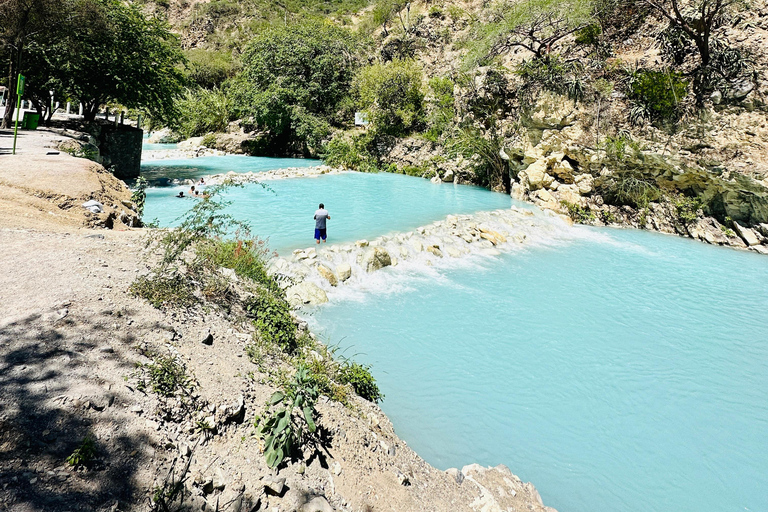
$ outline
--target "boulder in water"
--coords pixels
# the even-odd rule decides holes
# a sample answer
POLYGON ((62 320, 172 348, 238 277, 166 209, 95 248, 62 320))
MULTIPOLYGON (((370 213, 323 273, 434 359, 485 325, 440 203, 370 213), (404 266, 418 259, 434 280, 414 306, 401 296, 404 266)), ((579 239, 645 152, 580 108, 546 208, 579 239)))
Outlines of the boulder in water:
POLYGON ((333 286, 338 286, 338 280, 336 275, 331 269, 324 265, 320 264, 317 268, 318 273, 324 278, 333 286))
POLYGON ((368 272, 372 272, 391 265, 392 263, 390 254, 383 247, 374 247, 364 254, 360 265, 368 272))
POLYGON ((340 264, 336 267, 336 271, 338 278, 341 282, 345 282, 347 280, 351 277, 352 272, 350 264, 345 262, 340 264))

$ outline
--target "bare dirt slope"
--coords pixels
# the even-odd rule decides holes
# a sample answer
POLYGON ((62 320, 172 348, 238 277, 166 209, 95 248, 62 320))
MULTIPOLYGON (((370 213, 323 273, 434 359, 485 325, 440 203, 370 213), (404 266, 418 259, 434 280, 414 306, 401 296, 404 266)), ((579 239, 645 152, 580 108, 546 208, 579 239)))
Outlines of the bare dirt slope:
MULTIPOLYGON (((100 165, 87 159, 74 157, 56 148, 69 137, 42 130, 22 132, 17 144, 17 155, 5 154, 0 155, 0 217, 3 225, 8 227, 65 230, 85 226, 120 227, 121 224, 131 226, 138 223, 134 205, 130 203, 131 193, 124 183, 117 179, 100 165), (96 215, 83 208, 82 204, 90 200, 96 200, 104 205, 104 212, 96 215)), ((4 146, 12 143, 12 131, 2 131, 0 135, 4 146)))

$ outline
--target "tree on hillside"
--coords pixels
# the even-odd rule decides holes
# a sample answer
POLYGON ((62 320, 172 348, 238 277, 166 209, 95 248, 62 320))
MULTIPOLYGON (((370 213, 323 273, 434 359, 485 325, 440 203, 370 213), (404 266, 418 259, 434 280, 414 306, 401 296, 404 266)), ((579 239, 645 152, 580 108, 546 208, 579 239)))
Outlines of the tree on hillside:
POLYGON ((678 65, 683 63, 692 45, 699 58, 699 63, 692 73, 693 77, 693 87, 697 101, 700 105, 713 89, 722 85, 726 88, 749 71, 748 59, 737 49, 730 46, 726 40, 715 37, 715 32, 727 20, 729 15, 741 0, 692 0, 685 2, 678 0, 643 0, 644 3, 654 9, 669 21, 669 28, 661 33, 663 50, 678 65))
POLYGON ((478 42, 475 46, 473 60, 482 61, 508 52, 515 48, 522 48, 532 53, 535 60, 546 60, 550 54, 557 53, 559 46, 566 37, 583 28, 592 22, 592 0, 529 0, 524 2, 504 0, 491 10, 489 22, 478 26, 478 42))
POLYGON ((358 65, 355 39, 349 31, 322 21, 307 21, 302 24, 272 27, 249 42, 243 57, 243 72, 230 85, 238 115, 251 118, 257 126, 268 131, 270 151, 277 154, 292 150, 310 153, 318 149, 320 140, 328 134, 330 124, 335 122, 336 114, 348 97, 351 80, 358 65))

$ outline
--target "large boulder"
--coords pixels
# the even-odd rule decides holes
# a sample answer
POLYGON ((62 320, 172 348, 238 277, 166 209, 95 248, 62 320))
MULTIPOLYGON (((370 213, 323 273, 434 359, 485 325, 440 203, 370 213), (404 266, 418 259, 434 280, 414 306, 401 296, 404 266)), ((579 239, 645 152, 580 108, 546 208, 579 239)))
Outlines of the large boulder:
POLYGON ((339 281, 344 282, 350 278, 352 273, 351 265, 345 262, 340 264, 336 267, 336 271, 339 281))
POLYGON ((291 305, 295 307, 299 307, 305 305, 317 305, 322 304, 328 301, 327 295, 323 290, 313 283, 305 281, 286 289, 286 298, 291 305))
POLYGON ((391 256, 383 247, 374 247, 367 251, 363 256, 361 266, 368 272, 373 272, 392 264, 391 256))
POLYGON ((321 264, 317 266, 317 270, 320 275, 324 278, 334 287, 338 285, 338 278, 332 270, 326 266, 321 264))

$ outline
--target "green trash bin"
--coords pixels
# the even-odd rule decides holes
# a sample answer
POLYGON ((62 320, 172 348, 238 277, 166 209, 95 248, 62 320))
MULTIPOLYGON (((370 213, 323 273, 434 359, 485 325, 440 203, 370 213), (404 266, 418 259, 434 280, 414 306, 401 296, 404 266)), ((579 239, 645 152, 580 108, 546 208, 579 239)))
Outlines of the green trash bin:
POLYGON ((39 114, 29 112, 25 112, 24 115, 22 125, 22 129, 32 130, 36 130, 38 126, 39 122, 39 114))

